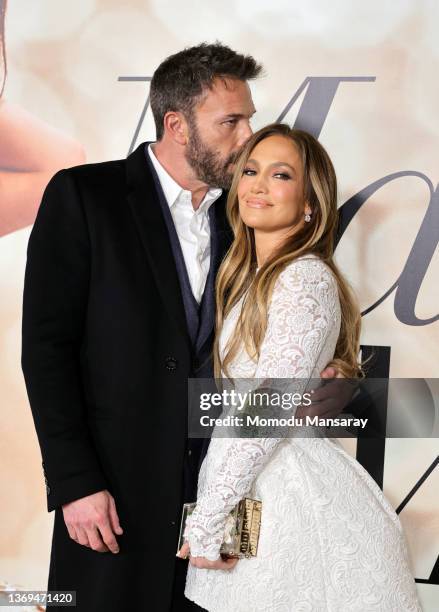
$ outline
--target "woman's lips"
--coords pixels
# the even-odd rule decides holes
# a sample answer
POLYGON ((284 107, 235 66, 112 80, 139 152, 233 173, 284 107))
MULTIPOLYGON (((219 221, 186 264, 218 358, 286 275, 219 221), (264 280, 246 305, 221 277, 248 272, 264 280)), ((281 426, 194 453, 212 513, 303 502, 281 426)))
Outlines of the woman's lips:
POLYGON ((246 202, 247 206, 251 207, 252 208, 265 208, 270 206, 272 205, 264 200, 263 200, 255 198, 250 198, 252 199, 247 199, 246 202))

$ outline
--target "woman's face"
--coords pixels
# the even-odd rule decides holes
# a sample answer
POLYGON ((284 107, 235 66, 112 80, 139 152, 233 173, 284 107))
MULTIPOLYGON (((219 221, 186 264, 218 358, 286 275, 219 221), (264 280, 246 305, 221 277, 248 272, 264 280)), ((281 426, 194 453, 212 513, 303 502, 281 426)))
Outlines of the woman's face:
POLYGON ((265 232, 277 232, 300 227, 303 223, 304 214, 310 212, 309 206, 305 206, 303 194, 303 166, 301 158, 296 146, 290 139, 281 135, 274 135, 266 138, 258 143, 251 152, 238 185, 238 195, 240 216, 245 224, 253 229, 265 232))

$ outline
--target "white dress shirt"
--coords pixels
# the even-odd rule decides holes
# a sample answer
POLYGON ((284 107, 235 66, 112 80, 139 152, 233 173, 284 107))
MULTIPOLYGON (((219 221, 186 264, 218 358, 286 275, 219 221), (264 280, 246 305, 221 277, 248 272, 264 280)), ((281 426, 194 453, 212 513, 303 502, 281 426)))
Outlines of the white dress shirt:
POLYGON ((155 155, 151 144, 148 145, 148 153, 156 171, 165 197, 169 207, 180 243, 192 291, 195 298, 200 303, 203 293, 210 266, 210 228, 208 212, 210 207, 222 193, 222 189, 210 187, 197 210, 193 209, 191 192, 182 188, 169 174, 160 163, 155 155))

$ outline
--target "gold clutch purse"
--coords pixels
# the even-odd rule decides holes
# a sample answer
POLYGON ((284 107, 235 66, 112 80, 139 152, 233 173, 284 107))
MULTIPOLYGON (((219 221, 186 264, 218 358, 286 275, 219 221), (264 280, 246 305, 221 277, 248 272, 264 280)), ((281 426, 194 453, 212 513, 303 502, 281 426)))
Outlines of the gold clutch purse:
MULTIPOLYGON (((220 549, 221 555, 237 558, 246 558, 255 557, 257 553, 261 519, 262 501, 245 498, 238 503, 238 504, 231 512, 227 518, 224 535, 224 539, 220 549)), ((184 545, 184 533, 186 525, 186 521, 196 507, 196 502, 192 503, 184 503, 183 508, 177 552, 184 545)))

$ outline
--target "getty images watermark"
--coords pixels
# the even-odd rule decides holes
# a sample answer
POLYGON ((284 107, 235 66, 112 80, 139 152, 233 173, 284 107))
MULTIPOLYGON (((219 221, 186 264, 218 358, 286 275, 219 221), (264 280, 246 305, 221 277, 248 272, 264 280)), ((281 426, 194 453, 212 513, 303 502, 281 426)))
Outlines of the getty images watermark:
POLYGON ((295 415, 287 416, 279 414, 268 416, 260 413, 261 409, 268 409, 271 413, 280 411, 289 412, 299 407, 306 408, 311 406, 314 390, 302 394, 297 392, 290 393, 286 392, 250 390, 242 392, 232 389, 224 389, 220 392, 210 393, 206 392, 200 394, 200 410, 208 411, 213 407, 223 407, 223 416, 200 415, 200 423, 201 427, 272 427, 276 430, 280 427, 360 427, 364 429, 368 422, 368 418, 342 417, 324 417, 317 415, 307 415, 300 417, 295 415))
POLYGON ((224 389, 220 392, 205 392, 200 394, 200 410, 209 411, 213 408, 223 408, 221 416, 213 416, 205 414, 200 416, 200 427, 235 428, 237 433, 242 428, 242 434, 250 433, 248 428, 261 428, 267 432, 267 428, 272 428, 271 434, 279 435, 279 428, 300 427, 360 427, 364 429, 368 423, 368 418, 342 417, 328 417, 307 414, 298 417, 295 412, 298 407, 307 408, 312 406, 314 390, 305 393, 278 391, 267 389, 267 381, 264 382, 266 390, 255 390, 239 391, 235 389, 224 389))
POLYGON ((378 378, 358 380, 343 379, 324 383, 321 379, 218 379, 189 379, 188 391, 189 407, 189 437, 195 438, 220 437, 307 437, 311 436, 344 437, 362 436, 371 437, 436 437, 438 433, 439 379, 388 379, 378 378))

